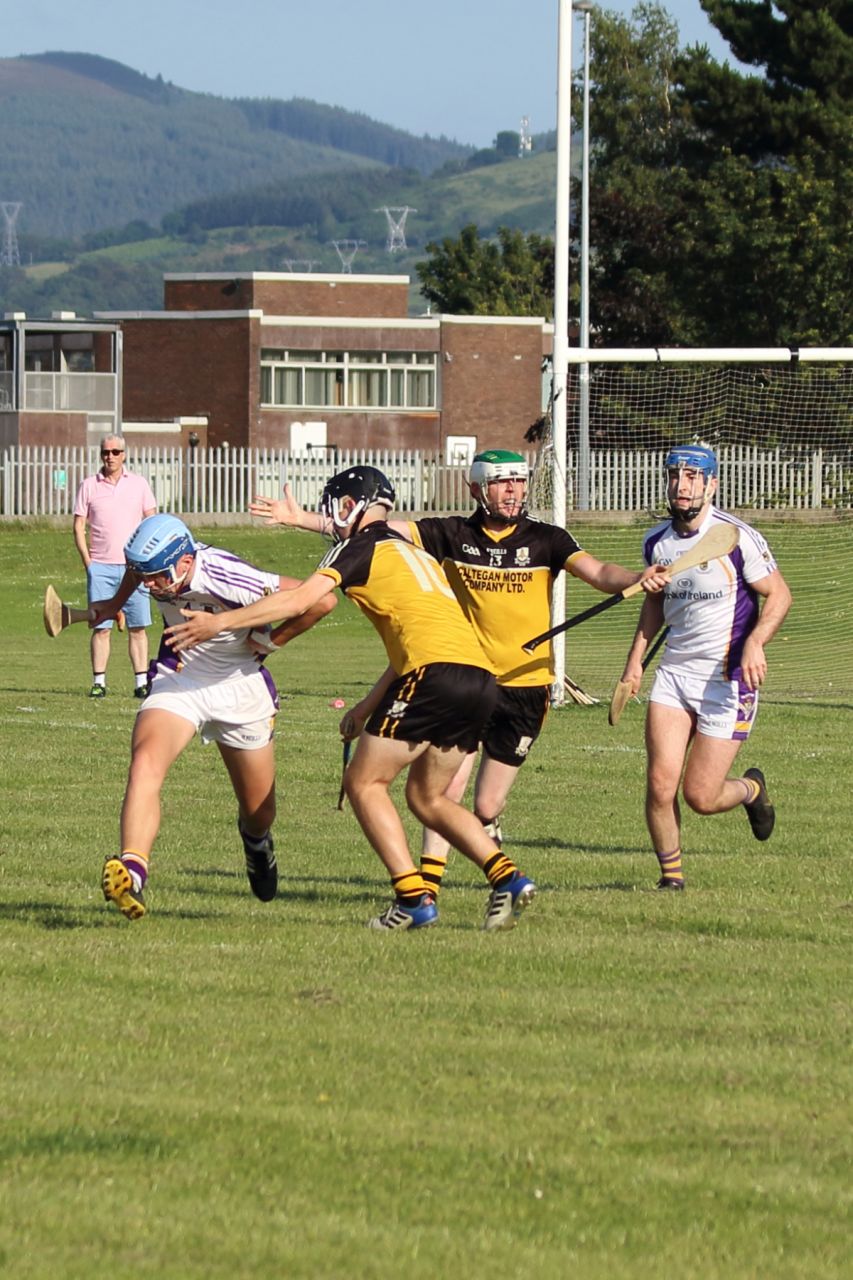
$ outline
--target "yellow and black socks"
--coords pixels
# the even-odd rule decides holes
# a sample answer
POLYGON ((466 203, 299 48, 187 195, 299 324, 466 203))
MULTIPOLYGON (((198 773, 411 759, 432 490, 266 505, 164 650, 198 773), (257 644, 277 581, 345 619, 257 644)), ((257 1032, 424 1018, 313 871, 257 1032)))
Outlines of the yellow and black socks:
POLYGON ((396 876, 391 877, 392 886, 397 900, 403 905, 410 907, 417 905, 423 895, 431 891, 420 871, 413 870, 396 876))
POLYGON ((420 859, 420 872, 428 892, 437 897, 441 887, 443 877, 447 867, 448 858, 439 855, 423 853, 420 859))
POLYGON ((482 868, 492 888, 501 888, 518 874, 518 869, 516 865, 499 850, 486 861, 482 868))

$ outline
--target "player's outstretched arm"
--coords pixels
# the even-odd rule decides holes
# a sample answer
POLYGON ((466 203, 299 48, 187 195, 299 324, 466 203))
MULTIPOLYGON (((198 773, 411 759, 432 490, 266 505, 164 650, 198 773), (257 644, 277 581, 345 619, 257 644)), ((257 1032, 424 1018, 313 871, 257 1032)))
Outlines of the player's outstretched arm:
POLYGON ((267 525, 282 525, 320 533, 326 532, 326 518, 320 513, 306 510, 295 499, 288 484, 284 484, 283 495, 280 499, 273 499, 260 495, 255 497, 250 504, 249 511, 251 515, 264 518, 267 525))
POLYGON ((335 589, 335 582, 326 574, 314 573, 295 589, 276 592, 241 608, 215 613, 187 610, 181 610, 186 621, 168 628, 163 632, 167 643, 177 650, 189 649, 212 638, 223 631, 254 627, 279 620, 289 621, 300 616, 316 606, 324 597, 335 589))
POLYGON ((649 566, 641 572, 627 569, 617 564, 609 562, 602 562, 590 554, 585 552, 572 557, 565 567, 574 576, 606 594, 614 594, 622 591, 638 582, 642 582, 644 591, 654 593, 662 590, 668 580, 668 573, 662 566, 656 565, 649 566))
MULTIPOLYGON (((283 622, 272 630, 270 634, 270 639, 277 648, 282 647, 311 628, 337 606, 338 599, 334 592, 330 592, 325 595, 314 605, 298 616, 283 622)), ((282 580, 283 588, 285 583, 292 580, 287 579, 282 580)))

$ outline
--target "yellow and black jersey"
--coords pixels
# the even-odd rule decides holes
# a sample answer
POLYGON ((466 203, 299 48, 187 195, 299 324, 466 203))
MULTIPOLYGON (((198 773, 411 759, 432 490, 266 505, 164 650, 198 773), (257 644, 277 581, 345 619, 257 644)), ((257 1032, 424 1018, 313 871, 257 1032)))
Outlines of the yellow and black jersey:
POLYGON ((430 663, 442 662, 481 667, 492 673, 493 669, 463 611, 440 564, 421 547, 413 545, 379 521, 366 526, 354 536, 332 548, 316 570, 329 576, 372 622, 383 640, 391 666, 399 676, 430 663))
POLYGON ((515 523, 495 532, 485 528, 480 510, 467 517, 426 518, 408 524, 414 543, 438 559, 496 674, 500 685, 535 686, 550 684, 554 678, 551 648, 542 648, 532 655, 524 654, 522 644, 550 626, 551 592, 556 577, 573 558, 584 551, 567 530, 523 516, 515 523))

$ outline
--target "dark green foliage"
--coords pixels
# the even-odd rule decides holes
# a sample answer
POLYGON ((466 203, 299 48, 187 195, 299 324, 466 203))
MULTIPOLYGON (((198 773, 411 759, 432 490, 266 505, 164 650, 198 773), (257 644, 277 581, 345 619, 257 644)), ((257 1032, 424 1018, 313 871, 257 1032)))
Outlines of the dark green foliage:
POLYGON ((62 52, 45 52, 47 53, 27 56, 27 61, 40 62, 103 84, 123 94, 127 94, 158 103, 168 102, 172 96, 179 95, 182 91, 164 82, 161 75, 154 78, 146 76, 119 62, 93 54, 62 52))
POLYGON ((85 251, 89 251, 124 244, 136 243, 146 240, 156 238, 160 233, 145 222, 137 219, 130 222, 121 228, 104 229, 86 234, 82 240, 82 246, 85 251))
POLYGON ((356 173, 344 172, 216 195, 192 203, 170 213, 162 221, 163 230, 172 235, 186 235, 191 228, 213 229, 221 227, 246 226, 313 227, 320 238, 332 231, 331 219, 338 223, 374 210, 378 202, 399 203, 400 193, 418 184, 418 174, 395 171, 392 177, 383 169, 356 173))
POLYGON ((518 132, 512 131, 502 131, 497 134, 494 144, 495 151, 503 158, 514 158, 518 156, 520 144, 520 136, 518 132))
POLYGON ((441 244, 432 242, 427 245, 428 260, 416 265, 423 295, 440 310, 452 314, 533 315, 549 317, 553 309, 553 254, 550 242, 534 233, 526 236, 521 232, 504 227, 498 229, 496 242, 481 239, 476 226, 471 223, 463 228, 457 239, 446 237, 441 244))
POLYGON ((357 113, 303 99, 284 101, 269 99, 235 99, 235 104, 242 110, 253 127, 283 133, 290 137, 365 156, 395 168, 412 169, 424 173, 431 172, 445 162, 449 151, 463 158, 471 149, 449 143, 447 139, 417 138, 399 129, 374 121, 362 113, 357 113))
POLYGON ((48 316, 53 309, 71 309, 82 315, 92 315, 95 310, 155 310, 162 307, 163 290, 162 271, 150 263, 123 263, 107 257, 86 259, 62 274, 37 282, 29 279, 23 271, 0 270, 0 285, 4 306, 26 311, 29 316, 48 316))

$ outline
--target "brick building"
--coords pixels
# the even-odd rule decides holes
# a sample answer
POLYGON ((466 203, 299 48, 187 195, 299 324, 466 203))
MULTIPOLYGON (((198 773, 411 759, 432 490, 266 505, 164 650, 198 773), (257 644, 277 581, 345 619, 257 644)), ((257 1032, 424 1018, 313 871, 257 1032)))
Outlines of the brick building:
POLYGON ((208 445, 292 448, 314 447, 416 449, 467 454, 486 446, 523 448, 525 430, 541 415, 543 404, 543 359, 551 351, 551 328, 538 318, 496 317, 408 316, 408 277, 254 272, 237 274, 171 274, 164 277, 164 311, 141 313, 99 313, 98 320, 120 325, 123 333, 123 416, 125 423, 206 419, 208 445))

